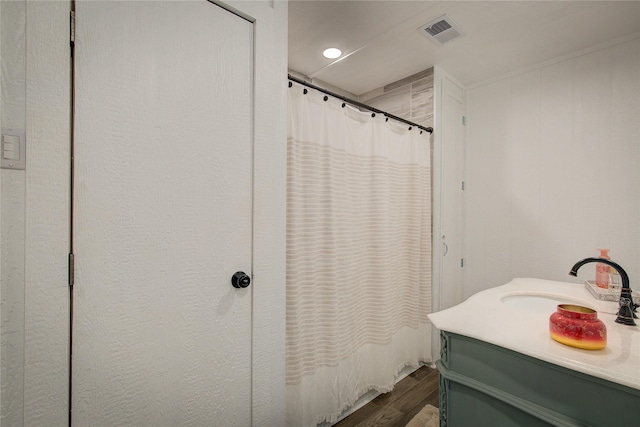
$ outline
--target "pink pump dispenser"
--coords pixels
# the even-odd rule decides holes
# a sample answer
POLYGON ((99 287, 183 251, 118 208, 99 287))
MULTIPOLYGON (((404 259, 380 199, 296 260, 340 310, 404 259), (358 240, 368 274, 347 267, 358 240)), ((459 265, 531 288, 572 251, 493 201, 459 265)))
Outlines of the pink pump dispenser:
MULTIPOLYGON (((596 263, 596 285, 601 288, 608 289, 609 285, 609 278, 610 268, 608 265, 601 263, 596 263)), ((605 259, 610 260, 609 249, 598 249, 600 252, 600 257, 605 259)))

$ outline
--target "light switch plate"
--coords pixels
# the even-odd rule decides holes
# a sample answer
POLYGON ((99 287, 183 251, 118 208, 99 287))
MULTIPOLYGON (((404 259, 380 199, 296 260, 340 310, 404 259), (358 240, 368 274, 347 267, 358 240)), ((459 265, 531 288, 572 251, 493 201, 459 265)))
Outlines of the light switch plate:
POLYGON ((2 128, 1 131, 0 143, 1 155, 1 169, 13 169, 22 170, 26 169, 26 151, 25 130, 2 128))

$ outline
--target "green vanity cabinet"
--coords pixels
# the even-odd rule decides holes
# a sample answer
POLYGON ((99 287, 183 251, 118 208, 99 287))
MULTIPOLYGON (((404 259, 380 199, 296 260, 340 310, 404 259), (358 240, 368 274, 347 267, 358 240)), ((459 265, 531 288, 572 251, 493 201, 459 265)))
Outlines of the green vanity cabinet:
POLYGON ((436 362, 440 375, 440 427, 561 426, 623 427, 640 426, 640 390, 591 376, 524 355, 495 345, 460 335, 442 331, 441 336, 441 359, 436 362))

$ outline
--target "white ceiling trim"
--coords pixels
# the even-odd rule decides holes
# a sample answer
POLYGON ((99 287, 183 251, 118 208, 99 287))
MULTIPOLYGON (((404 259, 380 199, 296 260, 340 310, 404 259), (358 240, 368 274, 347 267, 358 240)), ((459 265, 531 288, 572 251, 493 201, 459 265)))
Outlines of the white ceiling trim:
POLYGON ((503 80, 538 69, 542 68, 571 59, 585 55, 633 40, 640 39, 640 31, 632 34, 593 46, 565 55, 561 56, 517 70, 494 77, 470 84, 465 86, 465 89, 470 90, 503 80))

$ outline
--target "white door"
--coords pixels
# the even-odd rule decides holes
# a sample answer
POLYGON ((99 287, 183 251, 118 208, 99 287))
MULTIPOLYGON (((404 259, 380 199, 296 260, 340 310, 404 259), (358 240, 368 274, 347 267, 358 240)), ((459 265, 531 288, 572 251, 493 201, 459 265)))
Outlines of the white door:
POLYGON ((440 305, 440 309, 445 309, 463 302, 463 235, 464 211, 462 183, 464 178, 464 129, 463 124, 464 102, 462 89, 448 79, 443 78, 442 83, 442 182, 441 239, 443 246, 440 305))
POLYGON ((231 277, 237 270, 252 274, 252 140, 253 24, 205 0, 182 2, 77 2, 75 56, 75 152, 74 229, 75 279, 73 308, 72 385, 72 418, 74 426, 247 426, 251 424, 251 287, 238 289, 231 286, 231 277))

